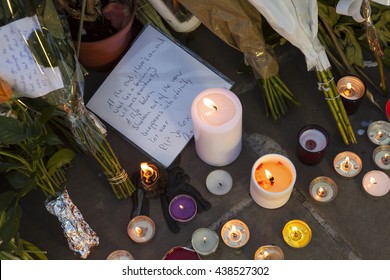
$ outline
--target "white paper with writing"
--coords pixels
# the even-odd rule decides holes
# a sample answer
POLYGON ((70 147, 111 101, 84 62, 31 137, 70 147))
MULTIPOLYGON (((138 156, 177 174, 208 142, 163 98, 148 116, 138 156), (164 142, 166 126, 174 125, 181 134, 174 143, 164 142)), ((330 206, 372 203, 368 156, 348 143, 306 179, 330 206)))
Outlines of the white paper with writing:
POLYGON ((49 68, 37 64, 32 54, 27 45, 28 38, 33 31, 40 29, 39 21, 36 16, 24 18, 0 27, 0 36, 1 40, 0 49, 0 77, 5 81, 17 92, 26 97, 35 98, 46 94, 52 91, 64 87, 62 77, 58 67, 49 68))
POLYGON ((207 88, 216 87, 230 89, 232 85, 154 28, 149 25, 143 31, 129 50, 103 83, 86 106, 109 124, 167 168, 182 150, 193 135, 191 116, 191 105, 196 95, 207 88))

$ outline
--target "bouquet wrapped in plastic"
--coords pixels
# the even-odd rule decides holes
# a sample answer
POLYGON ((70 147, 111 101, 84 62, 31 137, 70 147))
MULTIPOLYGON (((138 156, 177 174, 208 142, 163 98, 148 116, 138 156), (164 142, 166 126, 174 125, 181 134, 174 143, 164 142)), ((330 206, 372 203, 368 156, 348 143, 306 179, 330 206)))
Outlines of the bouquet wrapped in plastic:
POLYGON ((30 1, 10 0, 0 5, 0 34, 3 39, 0 57, 0 77, 11 85, 15 93, 22 97, 37 98, 42 98, 47 102, 65 112, 67 122, 76 141, 83 150, 93 156, 101 166, 117 198, 125 198, 131 195, 136 188, 119 162, 106 137, 104 127, 93 114, 86 109, 83 99, 83 74, 76 56, 65 17, 58 11, 52 0, 30 1))
POLYGON ((195 1, 187 0, 178 0, 190 11, 211 31, 229 45, 237 49, 243 53, 246 61, 252 68, 255 78, 260 81, 265 91, 264 98, 265 107, 267 116, 271 115, 273 119, 278 119, 284 115, 291 104, 296 105, 300 105, 297 99, 281 79, 278 73, 279 69, 277 61, 272 48, 266 44, 261 27, 261 14, 255 9, 245 0, 238 0, 234 1, 226 0, 195 1))
POLYGON ((320 42, 317 36, 318 30, 318 6, 316 0, 275 0, 271 1, 263 0, 248 0, 266 19, 273 29, 295 46, 301 50, 305 57, 308 71, 315 68, 319 82, 318 85, 323 92, 326 100, 338 127, 343 140, 345 144, 356 143, 356 138, 350 122, 336 87, 333 75, 331 72, 331 66, 323 46, 320 42))

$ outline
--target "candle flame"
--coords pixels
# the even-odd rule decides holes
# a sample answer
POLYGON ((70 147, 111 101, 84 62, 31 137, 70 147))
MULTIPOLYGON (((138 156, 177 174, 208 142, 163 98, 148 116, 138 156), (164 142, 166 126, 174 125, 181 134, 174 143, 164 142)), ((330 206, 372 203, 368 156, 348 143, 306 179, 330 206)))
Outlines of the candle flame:
POLYGON ((317 191, 317 195, 320 197, 325 197, 326 195, 326 191, 323 187, 319 187, 317 191))
POLYGON ((236 226, 234 225, 232 225, 232 227, 231 231, 234 232, 236 231, 236 226))
POLYGON ((179 207, 180 209, 184 209, 184 206, 180 204, 179 207))
POLYGON ((348 82, 347 85, 347 89, 350 90, 351 90, 352 86, 351 83, 348 82))
POLYGON ((294 227, 293 225, 292 230, 294 234, 297 232, 298 228, 295 226, 294 227))
POLYGON ((348 155, 345 159, 345 163, 344 161, 346 167, 347 166, 348 166, 350 162, 349 159, 348 155))
POLYGON ((156 171, 145 162, 143 162, 140 164, 141 170, 141 175, 143 180, 147 183, 151 183, 153 182, 152 177, 155 175, 156 171))
POLYGON ((374 177, 370 177, 370 179, 369 180, 371 184, 377 184, 377 182, 374 177))
POLYGON ((137 236, 141 236, 143 234, 143 230, 139 227, 135 227, 135 232, 137 236))
POLYGON ((203 237, 203 242, 206 243, 207 239, 207 237, 203 237))
POLYGON ((265 173, 266 177, 271 183, 272 185, 274 181, 274 178, 271 172, 267 169, 265 169, 265 173))
POLYGON ((211 109, 214 109, 216 112, 217 108, 217 107, 214 101, 209 98, 205 97, 203 100, 203 104, 207 107, 211 109))

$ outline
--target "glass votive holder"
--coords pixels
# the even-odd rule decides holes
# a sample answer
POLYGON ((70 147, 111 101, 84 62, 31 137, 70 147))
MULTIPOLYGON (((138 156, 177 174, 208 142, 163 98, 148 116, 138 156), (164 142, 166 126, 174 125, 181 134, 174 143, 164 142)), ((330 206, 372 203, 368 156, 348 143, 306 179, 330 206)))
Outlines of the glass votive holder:
POLYGON ((298 158, 304 163, 310 165, 314 165, 320 162, 324 155, 325 151, 329 144, 330 137, 326 129, 319 125, 313 124, 304 126, 299 132, 298 135, 298 158))
POLYGON ((347 113, 349 115, 355 114, 366 92, 366 88, 364 83, 361 79, 356 76, 348 75, 349 76, 344 76, 337 81, 336 87, 341 97, 342 102, 347 113))
POLYGON ((228 246, 235 249, 243 247, 249 240, 250 236, 250 234, 248 226, 242 221, 237 219, 234 219, 229 221, 224 224, 221 230, 221 236, 224 243, 228 246))

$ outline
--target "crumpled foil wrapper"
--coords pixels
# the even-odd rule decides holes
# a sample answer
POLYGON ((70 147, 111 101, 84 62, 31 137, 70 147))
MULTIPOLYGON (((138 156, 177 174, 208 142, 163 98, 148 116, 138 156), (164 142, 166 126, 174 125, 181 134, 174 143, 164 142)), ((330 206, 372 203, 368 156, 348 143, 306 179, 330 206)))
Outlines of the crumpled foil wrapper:
POLYGON ((68 192, 65 190, 60 196, 53 200, 49 201, 45 203, 47 210, 58 218, 64 231, 64 234, 68 242, 69 248, 76 253, 80 254, 81 258, 87 258, 90 253, 90 249, 98 245, 99 243, 99 238, 84 219, 81 213, 77 207, 72 201, 69 196, 68 192))

